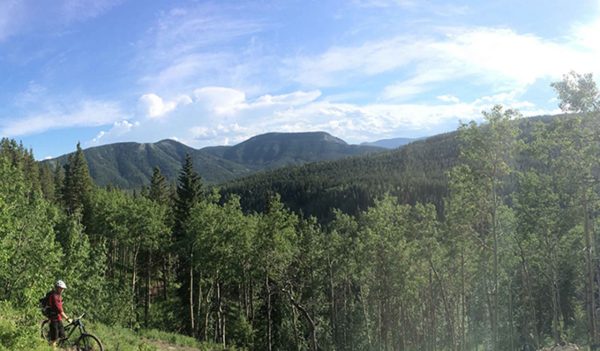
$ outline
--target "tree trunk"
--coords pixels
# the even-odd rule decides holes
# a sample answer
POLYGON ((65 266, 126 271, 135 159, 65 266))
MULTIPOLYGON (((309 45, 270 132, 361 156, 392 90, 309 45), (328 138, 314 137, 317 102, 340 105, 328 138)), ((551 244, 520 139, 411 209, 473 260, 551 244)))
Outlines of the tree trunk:
POLYGON ((272 311, 271 300, 271 290, 269 281, 269 277, 268 272, 265 276, 265 285, 267 296, 267 349, 268 351, 272 351, 272 324, 271 315, 272 311))
POLYGON ((194 330, 195 332, 194 305, 193 293, 194 289, 194 283, 193 276, 194 278, 193 265, 193 252, 190 256, 189 279, 190 280, 189 285, 189 310, 190 321, 189 329, 190 327, 190 332, 193 336, 194 330))
POLYGON ((492 304, 493 313, 492 320, 492 343, 494 351, 498 350, 498 316, 499 312, 498 303, 499 283, 498 262, 498 244, 497 221, 497 198, 495 181, 493 181, 492 227, 493 247, 493 281, 492 304))
POLYGON ((283 289, 284 292, 287 293, 292 303, 292 306, 301 311, 303 315, 309 324, 311 332, 311 342, 310 346, 312 351, 318 351, 318 346, 316 328, 316 323, 315 321, 308 312, 304 306, 303 306, 295 300, 291 291, 283 289))
POLYGON ((597 343, 597 338, 596 315, 595 310, 596 310, 594 294, 594 280, 593 259, 594 255, 593 248, 593 239, 591 236, 590 227, 589 223, 587 194, 584 193, 583 198, 584 229, 585 242, 586 246, 585 250, 586 268, 586 300, 588 323, 588 341, 590 345, 597 343))
POLYGON ((147 255, 146 272, 146 290, 144 308, 144 323, 146 328, 148 327, 149 313, 149 312, 151 300, 150 294, 151 296, 151 274, 152 258, 150 253, 148 251, 147 255))

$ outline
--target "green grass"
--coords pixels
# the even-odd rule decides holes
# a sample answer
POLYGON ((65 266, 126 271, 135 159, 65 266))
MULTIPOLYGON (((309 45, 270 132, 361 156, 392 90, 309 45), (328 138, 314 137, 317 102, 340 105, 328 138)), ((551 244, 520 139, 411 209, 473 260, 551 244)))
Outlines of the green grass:
POLYGON ((110 326, 99 324, 86 323, 86 330, 100 339, 103 345, 105 350, 116 351, 157 351, 158 349, 149 342, 133 331, 129 329, 117 326, 110 326))
POLYGON ((174 345, 186 347, 193 348, 204 351, 231 350, 240 350, 232 347, 224 348, 222 346, 210 343, 199 342, 199 341, 191 337, 179 334, 166 332, 154 329, 149 330, 144 330, 140 331, 139 335, 149 340, 153 340, 167 342, 174 345))
MULTIPOLYGON (((185 351, 194 349, 202 351, 210 351, 225 350, 223 347, 214 344, 202 343, 188 336, 156 330, 143 330, 136 332, 130 329, 117 326, 111 326, 84 320, 87 332, 96 336, 100 339, 106 351, 162 351, 167 346, 181 347, 185 351)), ((43 318, 37 309, 23 310, 15 308, 9 303, 5 301, 0 301, 0 351, 18 351, 22 350, 33 351, 52 351, 51 347, 40 336, 40 323, 43 318)), ((71 337, 75 340, 78 336, 78 331, 71 337)), ((227 350, 236 350, 229 348, 227 350)))

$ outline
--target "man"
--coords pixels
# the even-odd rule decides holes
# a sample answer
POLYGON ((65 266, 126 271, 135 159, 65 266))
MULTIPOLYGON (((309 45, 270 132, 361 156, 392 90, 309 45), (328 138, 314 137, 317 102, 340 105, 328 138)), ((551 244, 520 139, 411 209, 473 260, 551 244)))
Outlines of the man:
POLYGON ((50 343, 55 347, 59 339, 65 338, 65 333, 64 326, 62 322, 63 319, 68 321, 70 324, 71 320, 66 314, 63 309, 62 292, 67 288, 65 283, 61 280, 57 280, 53 291, 48 300, 50 308, 53 312, 50 318, 50 343))

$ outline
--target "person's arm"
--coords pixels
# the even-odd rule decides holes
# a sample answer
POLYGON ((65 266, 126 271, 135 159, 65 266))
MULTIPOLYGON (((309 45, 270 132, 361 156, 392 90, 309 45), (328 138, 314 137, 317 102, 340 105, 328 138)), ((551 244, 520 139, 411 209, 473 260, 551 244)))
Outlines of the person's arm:
POLYGON ((61 317, 70 323, 71 323, 71 319, 66 315, 63 309, 62 303, 62 299, 58 299, 60 300, 55 300, 56 306, 57 311, 61 317))
POLYGON ((63 310, 61 313, 61 317, 67 321, 67 322, 71 323, 72 321, 64 312, 63 310))

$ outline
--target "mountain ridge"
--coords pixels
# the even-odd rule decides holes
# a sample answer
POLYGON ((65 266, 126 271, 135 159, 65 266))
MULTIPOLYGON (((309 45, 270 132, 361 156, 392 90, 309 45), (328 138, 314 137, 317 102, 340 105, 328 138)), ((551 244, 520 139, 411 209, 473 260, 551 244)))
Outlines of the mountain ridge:
MULTIPOLYGON (((190 154, 196 170, 207 183, 215 184, 235 179, 265 170, 274 169, 285 166, 294 165, 326 160, 334 160, 350 156, 384 151, 386 149, 370 146, 350 145, 341 139, 324 132, 304 132, 300 133, 269 133, 258 135, 233 146, 215 146, 196 149, 172 139, 164 139, 154 143, 122 142, 87 148, 84 152, 92 178, 100 186, 112 185, 123 189, 134 189, 149 184, 153 169, 158 166, 163 174, 172 182, 176 179, 186 154, 190 154)), ((69 154, 42 161, 54 167, 66 164, 69 154)))

